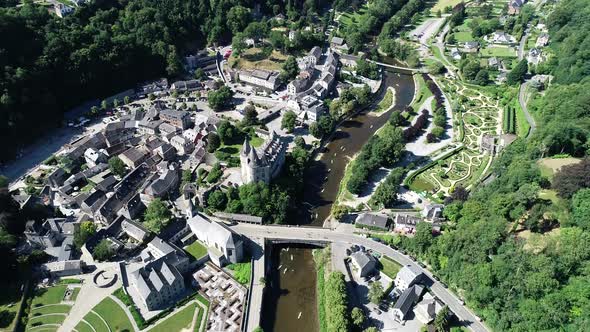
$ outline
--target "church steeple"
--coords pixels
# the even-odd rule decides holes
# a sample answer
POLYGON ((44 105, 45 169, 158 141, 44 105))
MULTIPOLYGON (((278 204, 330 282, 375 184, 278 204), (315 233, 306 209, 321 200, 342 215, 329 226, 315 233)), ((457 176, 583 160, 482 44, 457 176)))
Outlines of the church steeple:
POLYGON ((244 141, 241 153, 245 156, 249 155, 250 151, 253 150, 250 145, 248 137, 246 137, 244 141))

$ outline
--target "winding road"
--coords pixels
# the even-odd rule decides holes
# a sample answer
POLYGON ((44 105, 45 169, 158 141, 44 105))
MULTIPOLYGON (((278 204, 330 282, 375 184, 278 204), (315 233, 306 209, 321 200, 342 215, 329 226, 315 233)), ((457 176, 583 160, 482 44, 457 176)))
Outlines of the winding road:
MULTIPOLYGON (((476 315, 463 305, 461 300, 433 277, 431 272, 421 267, 409 257, 394 249, 386 245, 358 235, 352 234, 350 229, 345 227, 338 228, 334 230, 325 228, 307 227, 294 227, 262 225, 238 224, 230 227, 235 231, 249 238, 268 239, 279 239, 299 241, 322 241, 342 243, 347 245, 358 244, 390 257, 402 265, 410 265, 424 273, 429 278, 428 285, 433 293, 448 306, 451 311, 461 320, 464 326, 475 332, 485 332, 489 330, 479 319, 476 315)), ((262 275, 256 275, 255 278, 260 278, 262 275)), ((249 329, 254 327, 248 326, 249 329)))

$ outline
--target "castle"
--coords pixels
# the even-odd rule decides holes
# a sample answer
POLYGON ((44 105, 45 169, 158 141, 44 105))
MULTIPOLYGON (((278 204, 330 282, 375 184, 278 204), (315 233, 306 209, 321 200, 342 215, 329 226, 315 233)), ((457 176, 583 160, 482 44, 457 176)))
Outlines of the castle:
POLYGON ((240 155, 241 169, 241 177, 244 184, 261 181, 269 183, 271 179, 279 174, 284 163, 287 146, 273 130, 269 137, 258 151, 250 145, 248 137, 244 142, 240 155))

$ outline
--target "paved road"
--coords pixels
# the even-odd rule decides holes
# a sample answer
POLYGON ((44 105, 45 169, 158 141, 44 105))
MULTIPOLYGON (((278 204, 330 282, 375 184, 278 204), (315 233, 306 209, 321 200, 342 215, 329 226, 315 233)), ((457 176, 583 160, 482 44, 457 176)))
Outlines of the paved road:
POLYGON ((323 228, 299 227, 269 226, 263 226, 244 224, 232 225, 232 229, 248 237, 261 238, 287 239, 292 240, 323 240, 333 242, 345 243, 349 245, 355 244, 359 244, 390 257, 402 265, 411 265, 420 270, 432 280, 431 290, 438 298, 442 300, 469 329, 473 331, 480 332, 489 331, 487 327, 478 320, 478 317, 463 305, 456 295, 447 290, 442 284, 434 279, 429 271, 422 268, 413 261, 407 256, 388 246, 360 236, 345 232, 323 228))
POLYGON ((519 103, 525 115, 525 117, 530 126, 530 130, 527 134, 527 138, 531 136, 532 134, 536 129, 536 124, 534 119, 531 115, 528 110, 527 105, 526 87, 528 84, 528 82, 525 82, 520 85, 518 100, 519 98, 519 103))

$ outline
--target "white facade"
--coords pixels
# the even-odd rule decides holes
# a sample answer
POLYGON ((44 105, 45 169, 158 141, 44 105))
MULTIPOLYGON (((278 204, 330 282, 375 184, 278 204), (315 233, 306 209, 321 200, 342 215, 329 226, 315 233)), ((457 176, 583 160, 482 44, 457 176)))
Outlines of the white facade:
POLYGON ((267 183, 279 174, 285 161, 285 155, 287 146, 277 134, 273 131, 270 138, 262 145, 259 151, 250 146, 249 142, 246 138, 240 154, 241 170, 241 177, 244 184, 261 181, 267 183))

